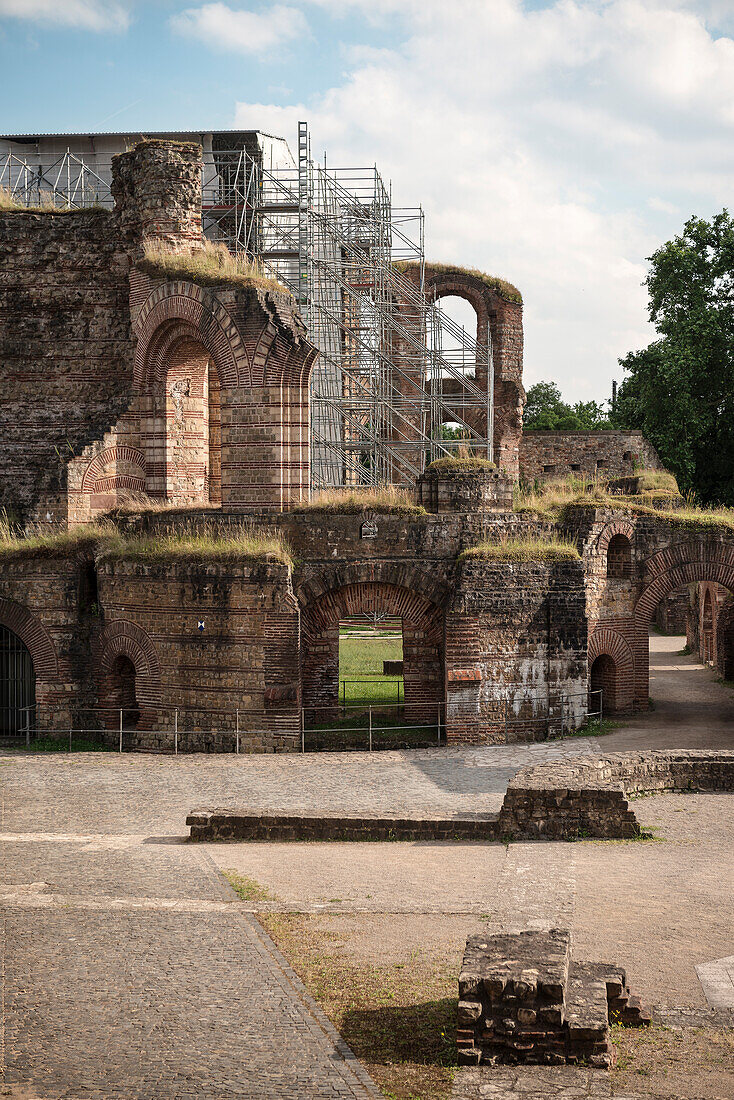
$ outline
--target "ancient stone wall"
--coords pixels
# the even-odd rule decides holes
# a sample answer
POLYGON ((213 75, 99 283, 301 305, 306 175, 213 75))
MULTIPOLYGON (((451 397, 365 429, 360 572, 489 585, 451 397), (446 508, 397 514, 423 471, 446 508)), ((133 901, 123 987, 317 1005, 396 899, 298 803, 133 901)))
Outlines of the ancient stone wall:
POLYGON ((558 840, 585 836, 603 839, 628 838, 640 835, 642 829, 629 804, 630 796, 668 791, 731 791, 734 787, 734 751, 674 750, 637 753, 619 753, 540 764, 517 772, 508 786, 498 822, 499 834, 516 838, 558 840))
POLYGON ((96 703, 90 655, 93 649, 100 622, 94 589, 94 565, 91 556, 82 550, 72 555, 13 553, 4 550, 1 557, 2 574, 0 585, 0 623, 19 637, 30 653, 35 673, 36 726, 41 730, 78 728, 87 719, 96 703))
POLYGON ((178 503, 210 503, 240 512, 253 508, 280 510, 303 500, 309 492, 309 376, 315 353, 291 296, 275 287, 235 285, 224 276, 205 286, 191 278, 158 275, 143 256, 150 243, 178 253, 201 247, 201 149, 187 144, 152 140, 116 157, 113 166, 114 212, 0 212, 0 377, 6 402, 0 427, 0 503, 23 520, 40 520, 64 526, 87 522, 131 494, 144 493, 178 503))
POLYGON ((133 386, 134 339, 130 323, 128 278, 129 260, 118 233, 115 216, 102 210, 56 213, 0 212, 0 382, 4 396, 0 424, 0 505, 22 520, 47 520, 65 525, 67 520, 67 466, 112 425, 130 404, 133 386))
POLYGON ((566 533, 583 549, 589 628, 589 660, 591 688, 605 688, 605 713, 624 713, 648 707, 649 675, 649 629, 658 605, 672 593, 705 581, 729 592, 734 591, 734 534, 723 526, 719 528, 655 515, 653 510, 615 509, 580 506, 567 509, 564 521, 566 533), (618 555, 621 543, 627 545, 628 569, 610 568, 610 547, 618 555))
POLYGON ((467 559, 462 562, 446 617, 447 737, 451 740, 469 742, 539 740, 573 730, 584 720, 587 708, 587 632, 582 563, 520 563, 467 559))
MULTIPOLYGON (((499 281, 487 281, 481 274, 466 269, 445 267, 426 263, 424 275, 426 295, 429 301, 451 296, 463 298, 473 306, 477 315, 477 344, 487 349, 491 341, 494 372, 494 462, 514 481, 518 481, 519 453, 525 392, 522 385, 523 347, 522 303, 516 291, 512 297, 500 290, 499 281)), ((462 395, 466 392, 456 380, 444 379, 441 387, 442 397, 449 408, 456 397, 459 416, 482 435, 488 435, 486 408, 462 408, 462 395)), ((488 369, 486 359, 476 364, 474 382, 481 395, 488 393, 488 369)), ((418 284, 418 270, 407 264, 404 274, 418 284)), ((415 384, 405 383, 401 388, 409 395, 415 392, 415 384)), ((396 341, 396 358, 400 357, 400 337, 396 341)))
POLYGON ((581 478, 618 478, 632 475, 640 467, 655 469, 661 468, 661 463, 652 445, 638 431, 547 431, 525 430, 520 443, 520 477, 525 484, 564 478, 573 474, 581 478))
POLYGON ((180 750, 234 751, 238 711, 241 751, 270 751, 300 747, 299 638, 299 612, 292 592, 288 567, 277 563, 215 562, 188 563, 184 561, 146 563, 127 560, 105 560, 99 566, 99 599, 105 615, 96 658, 98 697, 101 708, 119 706, 115 662, 123 654, 135 667, 137 700, 140 716, 128 743, 172 750, 175 710, 177 714, 180 750))

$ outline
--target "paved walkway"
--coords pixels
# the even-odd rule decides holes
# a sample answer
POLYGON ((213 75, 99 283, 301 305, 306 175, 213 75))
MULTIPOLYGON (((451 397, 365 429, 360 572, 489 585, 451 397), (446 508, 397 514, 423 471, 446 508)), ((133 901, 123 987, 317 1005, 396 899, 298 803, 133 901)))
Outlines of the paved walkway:
MULTIPOLYGON (((174 1100, 230 1097, 239 1100, 375 1100, 379 1093, 252 916, 245 912, 203 851, 181 844, 162 844, 112 831, 95 835, 18 833, 18 814, 5 805, 2 826, 2 886, 0 890, 0 938, 4 1027, 0 1034, 0 1094, 33 1100, 174 1100)), ((84 813, 102 818, 110 831, 129 827, 124 802, 112 796, 108 805, 86 805, 84 813)), ((16 772, 19 761, 0 768, 3 778, 16 772)), ((42 819, 43 805, 29 800, 42 819)))
MULTIPOLYGON (((525 764, 555 757, 626 748, 732 745, 734 696, 693 660, 675 656, 681 640, 654 639, 656 667, 651 686, 659 707, 604 739, 586 738, 540 745, 401 752, 264 757, 3 754, 0 758, 0 930, 2 934, 4 1031, 0 1031, 0 1083, 22 1100, 166 1100, 174 1097, 278 1100, 375 1097, 374 1087, 246 908, 238 904, 205 850, 183 845, 186 813, 197 806, 247 807, 254 810, 463 814, 498 810, 509 778, 525 764)), ((506 857, 498 845, 479 858, 474 878, 486 884, 490 863, 498 886, 488 910, 500 925, 521 910, 529 921, 568 919, 582 878, 572 867, 575 845, 550 853, 538 872, 548 887, 539 894, 525 860, 533 854, 513 845, 506 857)), ((409 868, 395 870, 404 887, 410 884, 409 868)), ((479 905, 472 885, 470 910, 479 905)))

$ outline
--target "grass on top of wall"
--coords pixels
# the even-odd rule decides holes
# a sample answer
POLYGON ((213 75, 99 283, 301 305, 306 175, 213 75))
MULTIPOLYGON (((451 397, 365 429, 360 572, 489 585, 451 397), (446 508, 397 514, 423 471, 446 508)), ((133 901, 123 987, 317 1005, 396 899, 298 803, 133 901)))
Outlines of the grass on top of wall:
POLYGON ((426 467, 426 472, 435 472, 445 476, 458 476, 488 472, 494 472, 497 468, 495 464, 486 459, 466 453, 466 455, 447 456, 433 461, 426 467))
MULTIPOLYGON (((519 289, 503 278, 489 274, 473 267, 463 267, 458 265, 430 262, 426 261, 425 266, 426 278, 433 274, 469 276, 477 279, 509 301, 522 303, 522 295, 519 289)), ((392 266, 402 274, 417 270, 417 264, 413 261, 394 261, 392 266)))
POLYGON ((152 513, 157 514, 198 511, 221 511, 221 504, 202 501, 189 501, 174 503, 165 499, 153 497, 142 491, 128 491, 122 500, 108 513, 111 517, 136 515, 152 513))
POLYGON ((519 513, 526 513, 561 522, 575 508, 609 508, 652 517, 695 532, 734 531, 734 509, 722 507, 702 508, 691 499, 679 509, 661 507, 675 495, 667 486, 676 479, 662 471, 644 471, 645 484, 657 486, 638 495, 610 494, 604 481, 586 481, 572 476, 563 481, 556 481, 529 489, 520 489, 515 492, 514 510, 519 513))
POLYGON ((146 244, 143 259, 138 264, 139 269, 153 277, 186 279, 200 284, 212 286, 226 284, 290 294, 288 288, 267 274, 262 266, 237 256, 232 255, 224 244, 205 241, 201 248, 181 253, 175 253, 159 244, 146 244))
POLYGON ((347 489, 334 489, 324 490, 315 495, 310 502, 302 504, 292 510, 297 513, 316 512, 331 514, 361 514, 368 511, 406 515, 423 516, 427 514, 422 506, 415 504, 409 491, 393 486, 347 489))
POLYGON ((116 529, 104 523, 88 525, 67 530, 53 530, 41 525, 32 525, 22 528, 11 520, 5 512, 0 512, 0 557, 27 556, 47 557, 72 554, 86 549, 91 550, 101 542, 117 534, 116 529))
POLYGON ((69 205, 58 205, 54 202, 53 195, 49 192, 42 192, 38 203, 27 205, 19 202, 9 189, 0 187, 0 213, 14 212, 33 213, 49 213, 60 214, 98 212, 106 209, 96 202, 81 207, 69 205))
POLYGON ((111 523, 100 522, 61 531, 52 531, 33 527, 22 531, 4 515, 0 513, 0 558, 18 556, 38 557, 67 556, 81 552, 93 553, 98 560, 123 559, 156 562, 222 560, 258 560, 293 565, 292 551, 286 541, 277 533, 262 534, 243 524, 224 533, 205 528, 199 532, 186 532, 132 537, 124 535, 111 523))
POLYGON ((126 537, 119 534, 106 540, 99 545, 98 560, 130 560, 153 563, 168 562, 236 561, 255 560, 279 563, 290 566, 294 565, 292 552, 286 541, 278 534, 264 534, 256 532, 245 523, 224 533, 206 528, 198 532, 167 533, 163 535, 126 537))
POLYGON ((638 483, 638 493, 656 492, 667 493, 673 495, 681 495, 675 475, 665 470, 651 469, 645 469, 636 475, 638 483))
POLYGON ((464 551, 459 555, 459 560, 480 560, 508 562, 538 562, 543 563, 564 562, 580 560, 580 555, 576 545, 558 537, 543 538, 535 536, 519 537, 521 536, 493 542, 485 542, 464 551))

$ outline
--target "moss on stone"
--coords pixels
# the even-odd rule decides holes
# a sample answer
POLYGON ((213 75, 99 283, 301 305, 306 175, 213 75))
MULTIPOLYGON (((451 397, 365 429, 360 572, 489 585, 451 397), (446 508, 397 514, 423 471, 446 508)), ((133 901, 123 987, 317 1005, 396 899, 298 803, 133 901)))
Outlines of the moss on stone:
POLYGON ((495 472, 497 468, 495 464, 485 459, 477 457, 459 457, 448 456, 432 461, 426 469, 427 473, 433 472, 446 477, 457 476, 495 472))
MULTIPOLYGON (((433 274, 467 276, 477 279, 500 295, 505 300, 522 304, 522 295, 518 288, 501 277, 495 276, 474 268, 448 264, 425 262, 425 274, 427 278, 433 274)), ((405 273, 412 273, 418 270, 417 262, 409 261, 394 261, 394 267, 399 271, 405 273)))

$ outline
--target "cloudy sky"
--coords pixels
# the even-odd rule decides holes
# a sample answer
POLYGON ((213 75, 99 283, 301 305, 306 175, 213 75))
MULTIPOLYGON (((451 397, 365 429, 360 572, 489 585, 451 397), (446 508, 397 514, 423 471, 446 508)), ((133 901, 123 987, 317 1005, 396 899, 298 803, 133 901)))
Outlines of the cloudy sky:
POLYGON ((619 357, 650 342, 644 287, 647 256, 694 214, 706 217, 734 203, 734 0, 304 0, 183 3, 177 0, 0 0, 0 130, 5 133, 116 130, 260 128, 294 139, 298 118, 309 120, 314 153, 327 149, 331 164, 379 165, 400 205, 425 206, 427 257, 474 266, 503 276, 522 288, 525 301, 525 383, 553 378, 571 400, 607 397, 619 357))

